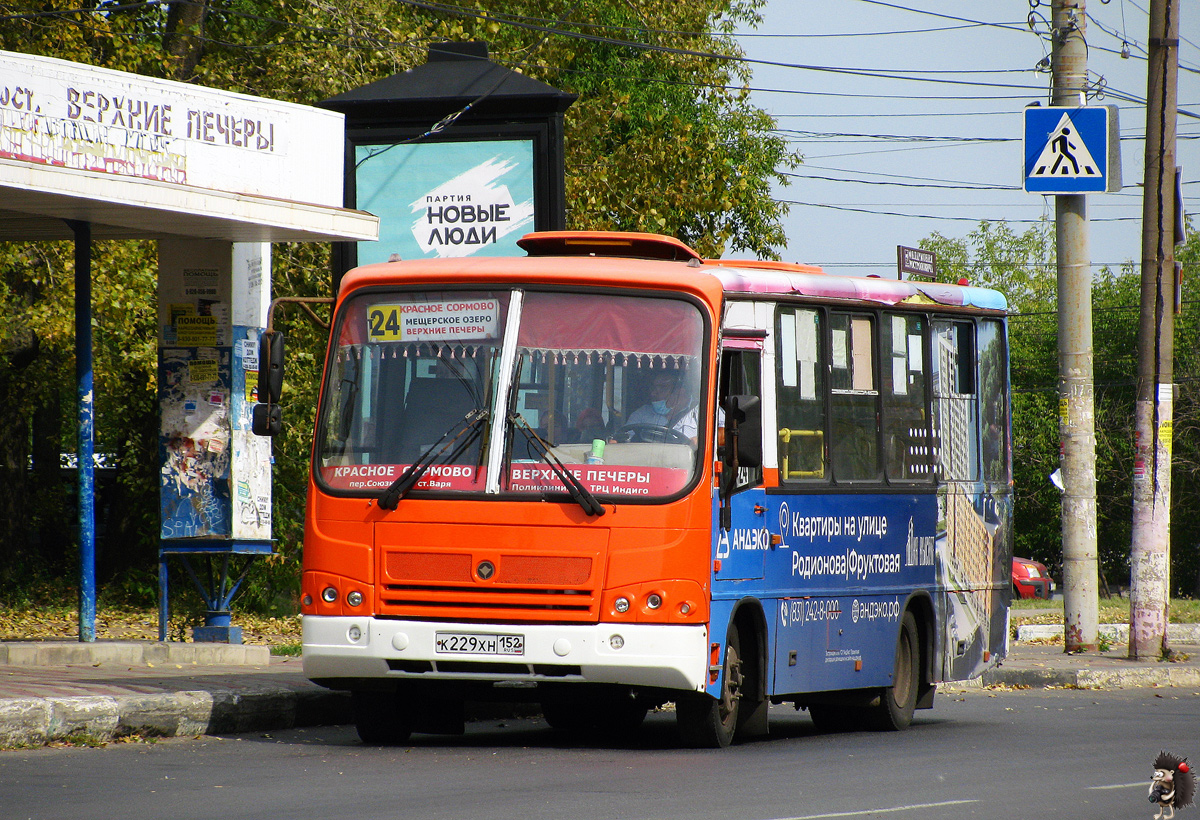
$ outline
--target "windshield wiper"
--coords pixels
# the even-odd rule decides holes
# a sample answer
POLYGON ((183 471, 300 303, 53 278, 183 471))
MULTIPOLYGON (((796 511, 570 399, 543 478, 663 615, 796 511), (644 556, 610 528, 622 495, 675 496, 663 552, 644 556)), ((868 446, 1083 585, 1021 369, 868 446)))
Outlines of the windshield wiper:
POLYGON ((523 416, 511 412, 508 418, 514 429, 520 432, 539 454, 540 458, 546 463, 567 489, 571 497, 588 515, 601 516, 605 514, 605 509, 587 487, 581 483, 549 449, 546 445, 529 426, 523 416))
POLYGON ((390 510, 396 509, 400 500, 419 482, 429 468, 438 460, 441 455, 453 447, 445 461, 447 463, 453 462, 479 437, 482 423, 490 414, 487 410, 476 408, 468 412, 464 417, 449 428, 434 445, 427 450, 411 465, 385 490, 378 497, 379 508, 390 510))

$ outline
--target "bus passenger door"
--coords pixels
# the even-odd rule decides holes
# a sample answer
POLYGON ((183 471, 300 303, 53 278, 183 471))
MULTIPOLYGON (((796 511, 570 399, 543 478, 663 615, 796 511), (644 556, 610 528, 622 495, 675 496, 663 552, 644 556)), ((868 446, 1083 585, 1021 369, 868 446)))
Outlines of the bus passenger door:
MULTIPOLYGON (((770 535, 767 529, 761 465, 738 468, 733 491, 726 502, 730 507, 730 529, 715 526, 716 542, 714 554, 715 581, 762 579, 764 574, 765 553, 770 547, 770 535)), ((762 344, 761 339, 726 338, 723 345, 718 386, 718 403, 730 395, 762 395, 760 356, 762 344)), ((718 436, 724 424, 723 413, 718 409, 718 436)), ((734 469, 732 464, 722 463, 722 470, 734 469)), ((723 448, 718 448, 718 458, 723 458, 723 448)))

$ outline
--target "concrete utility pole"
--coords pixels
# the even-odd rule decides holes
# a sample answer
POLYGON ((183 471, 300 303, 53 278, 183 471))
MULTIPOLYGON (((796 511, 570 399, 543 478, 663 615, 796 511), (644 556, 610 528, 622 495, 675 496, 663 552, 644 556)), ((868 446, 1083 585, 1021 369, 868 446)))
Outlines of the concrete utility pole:
POLYGON ((1170 651, 1166 632, 1168 615, 1172 429, 1173 425, 1173 345, 1176 280, 1174 249, 1179 0, 1151 0, 1148 62, 1147 125, 1145 155, 1141 288, 1133 495, 1129 655, 1133 658, 1157 657, 1170 651))
MULTIPOLYGON (((1097 648, 1098 598, 1093 360, 1091 297, 1092 283, 1086 194, 1056 195, 1056 227, 1059 385, 1062 493, 1062 519, 1065 650, 1069 652, 1097 648)), ((1054 0, 1052 7, 1052 106, 1085 106, 1087 61, 1085 0, 1054 0)))

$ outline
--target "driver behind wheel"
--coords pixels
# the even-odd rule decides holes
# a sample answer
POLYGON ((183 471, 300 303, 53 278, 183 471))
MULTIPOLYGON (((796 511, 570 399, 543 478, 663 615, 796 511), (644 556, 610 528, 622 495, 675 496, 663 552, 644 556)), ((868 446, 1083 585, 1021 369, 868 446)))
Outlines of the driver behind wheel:
POLYGON ((681 373, 674 371, 663 371, 653 375, 647 403, 633 411, 626 420, 626 425, 647 425, 674 430, 695 443, 698 429, 698 396, 688 390, 681 373))

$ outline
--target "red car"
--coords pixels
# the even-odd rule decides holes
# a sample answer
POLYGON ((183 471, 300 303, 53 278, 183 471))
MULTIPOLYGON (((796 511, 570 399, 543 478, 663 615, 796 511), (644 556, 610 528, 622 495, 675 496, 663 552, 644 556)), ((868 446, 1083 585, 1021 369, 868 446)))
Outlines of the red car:
POLYGON ((1013 598, 1033 599, 1031 598, 1049 599, 1057 587, 1044 564, 1030 559, 1014 557, 1012 561, 1013 598))

